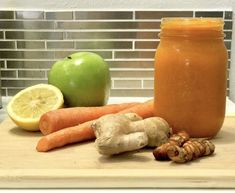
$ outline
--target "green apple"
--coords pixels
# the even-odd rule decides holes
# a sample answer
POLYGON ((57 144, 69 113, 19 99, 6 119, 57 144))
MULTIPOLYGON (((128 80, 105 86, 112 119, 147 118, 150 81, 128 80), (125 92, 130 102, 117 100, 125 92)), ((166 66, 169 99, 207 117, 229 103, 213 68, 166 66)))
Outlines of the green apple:
POLYGON ((106 104, 108 100, 110 92, 111 82, 110 74, 108 65, 101 56, 95 53, 87 52, 78 52, 71 55, 59 61, 54 64, 49 72, 48 79, 48 83, 53 85, 59 88, 62 92, 65 100, 65 104, 70 107, 79 106, 101 106, 106 104))

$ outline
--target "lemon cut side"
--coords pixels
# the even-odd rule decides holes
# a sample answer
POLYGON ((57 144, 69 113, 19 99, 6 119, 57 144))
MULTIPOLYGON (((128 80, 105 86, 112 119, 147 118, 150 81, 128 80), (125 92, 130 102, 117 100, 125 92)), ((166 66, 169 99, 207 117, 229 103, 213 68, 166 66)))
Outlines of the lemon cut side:
POLYGON ((62 107, 64 103, 63 95, 60 90, 56 87, 52 85, 46 84, 40 84, 32 86, 31 86, 18 92, 11 100, 7 106, 7 111, 10 118, 14 121, 16 125, 26 130, 34 131, 38 131, 39 129, 39 122, 41 115, 49 111, 58 109, 62 107))

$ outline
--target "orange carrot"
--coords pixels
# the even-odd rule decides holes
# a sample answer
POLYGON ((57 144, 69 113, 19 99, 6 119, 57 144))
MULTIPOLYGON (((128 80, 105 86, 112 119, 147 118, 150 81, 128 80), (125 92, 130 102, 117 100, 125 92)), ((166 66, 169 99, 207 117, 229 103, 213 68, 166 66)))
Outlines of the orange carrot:
MULTIPOLYGON (((96 138, 91 126, 94 120, 90 120, 92 121, 85 122, 79 125, 63 129, 50 134, 42 137, 39 141, 36 148, 38 152, 45 152, 51 150, 55 148, 61 147, 71 143, 80 142, 96 138)), ((150 100, 144 103, 138 104, 125 110, 119 113, 128 113, 133 112, 131 113, 136 113, 144 118, 150 117, 153 116, 153 100, 150 100)))
POLYGON ((38 152, 45 152, 53 149, 58 147, 62 147, 68 144, 90 140, 95 138, 95 135, 92 129, 91 130, 91 125, 93 122, 93 120, 86 122, 78 125, 76 126, 65 128, 50 134, 42 137, 39 141, 36 148, 38 152))
POLYGON ((135 113, 142 117, 142 118, 146 118, 154 116, 153 111, 153 100, 151 100, 153 99, 149 100, 143 103, 136 105, 133 106, 129 108, 119 111, 118 113, 135 113))
POLYGON ((42 115, 39 122, 39 127, 41 132, 45 135, 49 134, 62 129, 65 128, 74 126, 79 124, 85 122, 96 119, 106 114, 115 113, 138 104, 139 103, 124 103, 120 104, 115 104, 97 107, 82 107, 64 108, 48 112, 42 115))

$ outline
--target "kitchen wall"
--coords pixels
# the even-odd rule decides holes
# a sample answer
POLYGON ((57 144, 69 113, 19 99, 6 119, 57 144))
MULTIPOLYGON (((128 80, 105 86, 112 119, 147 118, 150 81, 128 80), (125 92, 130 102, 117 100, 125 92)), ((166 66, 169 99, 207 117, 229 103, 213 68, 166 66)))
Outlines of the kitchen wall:
POLYGON ((180 0, 173 0, 175 1, 169 0, 85 0, 87 1, 81 0, 50 0, 52 1, 44 0, 37 1, 27 0, 22 1, 20 0, 1 0, 1 7, 5 9, 9 8, 30 9, 48 9, 65 10, 65 9, 69 10, 74 9, 131 9, 129 8, 138 9, 193 9, 191 8, 198 9, 220 9, 235 8, 235 2, 232 0, 187 0, 188 1, 180 0))
MULTIPOLYGON (((235 2, 226 0, 220 1, 215 1, 209 0, 205 2, 201 0, 195 1, 172 1, 168 0, 162 1, 150 0, 146 1, 142 0, 116 1, 112 0, 106 1, 102 0, 98 1, 61 0, 53 1, 33 1, 27 0, 23 2, 18 0, 1 0, 0 10, 19 10, 13 13, 13 19, 19 20, 17 24, 9 28, 5 29, 6 25, 1 23, 0 35, 5 43, 6 48, 0 48, 5 51, 0 54, 1 59, 0 63, 3 70, 2 85, 2 95, 12 95, 20 89, 33 82, 28 80, 37 79, 42 82, 46 80, 47 71, 55 60, 58 59, 75 50, 93 49, 105 57, 110 64, 113 81, 112 96, 124 95, 122 94, 133 96, 139 95, 144 96, 152 96, 153 70, 153 55, 158 42, 157 33, 159 30, 159 19, 167 12, 159 12, 158 16, 149 14, 139 11, 155 11, 184 10, 181 16, 200 16, 200 12, 211 11, 217 11, 214 16, 219 16, 222 11, 222 17, 226 17, 227 23, 234 20, 231 10, 235 8, 235 2), (102 36, 107 34, 111 35, 112 40, 118 40, 110 42, 103 39, 98 35, 100 42, 96 43, 89 41, 95 38, 93 33, 89 37, 84 43, 78 34, 76 24, 72 21, 81 18, 78 13, 82 10, 116 10, 123 11, 113 15, 111 19, 120 20, 120 26, 114 25, 99 27, 96 30, 106 31, 106 34, 102 33, 96 33, 102 36), (29 10, 34 11, 33 17, 37 17, 36 20, 46 20, 43 25, 35 27, 34 18, 26 18, 32 17, 32 13, 19 11, 29 10), (62 39, 56 37, 50 31, 62 32, 62 39), (32 38, 30 31, 40 31, 37 37, 32 38), (126 31, 132 31, 133 36, 125 38, 126 31), (122 36, 117 38, 113 37, 115 33, 110 33, 112 27, 116 31, 116 36, 122 36), (48 40, 42 41, 41 36, 51 37, 48 40), (16 56, 12 57, 10 52, 6 53, 6 49, 13 52, 16 56), (39 51, 43 56, 40 63, 40 55, 34 54, 39 51), (67 12, 64 14, 56 13, 52 11, 61 12, 62 10, 67 12), (125 29, 122 33, 117 33, 118 29, 125 29), (21 26, 28 32, 22 32, 21 26), (27 61, 22 61, 22 57, 27 58, 27 61), (28 20, 27 22, 19 23, 23 20, 28 20), (52 27, 49 23, 54 22, 52 27), (55 25, 60 28, 54 29, 55 25), (146 21, 141 23, 141 19, 146 21), (48 53, 43 55, 46 50, 48 53), (6 40, 7 36, 11 38, 6 40), (53 53, 53 59, 50 54, 53 53), (32 30, 30 26, 34 26, 32 30), (20 31, 16 33, 13 31, 20 31)), ((229 63, 229 84, 228 93, 231 99, 235 100, 235 79, 234 54, 232 54, 229 63)), ((235 33, 232 34, 232 26, 224 30, 227 34, 226 45, 231 52, 229 53, 235 53, 231 40, 235 33)), ((83 35, 90 33, 84 32, 88 29, 80 27, 80 31, 84 31, 83 35)), ((88 20, 96 20, 97 15, 93 15, 88 20)), ((111 15, 107 15, 100 19, 105 20, 111 15)), ((83 19, 87 20, 87 16, 82 15, 83 19)), ((90 29, 94 28, 91 22, 90 29)))

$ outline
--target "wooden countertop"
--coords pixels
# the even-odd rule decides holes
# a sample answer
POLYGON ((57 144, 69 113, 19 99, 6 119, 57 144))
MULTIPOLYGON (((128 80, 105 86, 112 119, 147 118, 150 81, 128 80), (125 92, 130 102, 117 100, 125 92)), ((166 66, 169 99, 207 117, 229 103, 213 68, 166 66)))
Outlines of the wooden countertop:
POLYGON ((138 151, 126 153, 118 156, 108 157, 102 156, 96 151, 93 141, 75 144, 45 153, 40 153, 35 150, 35 147, 42 134, 39 132, 28 132, 16 127, 10 119, 7 119, 0 124, 0 188, 95 188, 127 187, 170 188, 235 188, 235 117, 226 117, 222 130, 213 141, 216 146, 215 154, 209 157, 205 157, 186 164, 177 164, 167 161, 161 162, 155 160, 152 154, 152 149, 143 149, 138 151))

